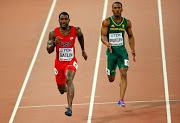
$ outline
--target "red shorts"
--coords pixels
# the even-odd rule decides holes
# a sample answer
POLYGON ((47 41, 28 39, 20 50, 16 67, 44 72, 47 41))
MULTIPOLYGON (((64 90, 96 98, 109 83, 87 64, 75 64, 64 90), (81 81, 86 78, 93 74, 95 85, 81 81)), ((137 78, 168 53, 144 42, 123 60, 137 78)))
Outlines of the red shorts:
POLYGON ((55 72, 56 82, 58 84, 62 84, 66 83, 66 78, 65 77, 66 71, 67 69, 71 69, 75 71, 76 73, 77 67, 78 67, 76 58, 72 59, 74 60, 68 61, 63 61, 55 60, 55 64, 54 68, 55 72))

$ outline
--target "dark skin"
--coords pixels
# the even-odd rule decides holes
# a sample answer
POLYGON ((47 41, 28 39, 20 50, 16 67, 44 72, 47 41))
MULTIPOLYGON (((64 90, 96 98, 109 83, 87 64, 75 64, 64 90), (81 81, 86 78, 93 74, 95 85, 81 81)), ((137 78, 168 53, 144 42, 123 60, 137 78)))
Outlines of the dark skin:
MULTIPOLYGON (((107 36, 106 38, 108 31, 108 26, 110 25, 110 21, 109 19, 105 19, 105 21, 104 19, 102 23, 101 34, 101 39, 102 43, 106 45, 110 52, 112 53, 111 44, 112 43, 108 43, 107 36)), ((135 51, 135 44, 134 37, 132 31, 132 27, 131 22, 129 19, 127 22, 127 29, 126 31, 128 35, 129 43, 131 50, 132 55, 133 57, 133 61, 136 61, 135 56, 136 56, 135 51)), ((127 71, 128 69, 124 67, 120 69, 121 82, 120 85, 120 98, 124 98, 125 93, 127 85, 127 71)), ((112 9, 114 20, 117 22, 121 22, 121 14, 123 10, 122 6, 119 4, 117 3, 113 5, 112 9)), ((115 80, 115 76, 108 76, 109 82, 113 82, 115 80)))
MULTIPOLYGON (((67 91, 67 95, 68 107, 69 108, 72 110, 72 103, 74 95, 74 90, 73 79, 75 75, 75 74, 74 70, 70 69, 68 69, 65 74, 66 79, 66 83, 65 84, 57 85, 58 87, 59 92, 62 94, 67 91)), ((70 20, 68 16, 66 15, 61 15, 58 21, 59 21, 60 26, 59 29, 60 33, 64 36, 66 36, 70 35, 71 31, 71 27, 69 25, 70 20)), ((49 33, 49 39, 47 43, 47 50, 50 55, 54 50, 54 49, 58 43, 59 44, 61 42, 61 38, 60 37, 56 37, 55 31, 54 30, 49 33)), ((81 47, 82 52, 82 56, 83 56, 85 60, 87 60, 87 56, 88 57, 85 51, 84 46, 84 40, 83 33, 82 33, 80 28, 79 27, 75 27, 76 31, 76 35, 78 39, 79 43, 81 47)))

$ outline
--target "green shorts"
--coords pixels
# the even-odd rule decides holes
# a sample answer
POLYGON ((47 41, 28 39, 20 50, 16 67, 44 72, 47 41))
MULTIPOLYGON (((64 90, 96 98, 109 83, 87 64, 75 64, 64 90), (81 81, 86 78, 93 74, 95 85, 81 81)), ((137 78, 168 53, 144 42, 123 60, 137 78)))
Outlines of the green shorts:
POLYGON ((125 48, 120 48, 122 49, 118 48, 113 48, 112 46, 112 53, 109 53, 111 52, 107 49, 106 51, 107 59, 106 71, 108 76, 115 76, 116 72, 116 68, 117 66, 119 67, 119 71, 122 67, 128 68, 129 66, 129 61, 128 54, 125 48))

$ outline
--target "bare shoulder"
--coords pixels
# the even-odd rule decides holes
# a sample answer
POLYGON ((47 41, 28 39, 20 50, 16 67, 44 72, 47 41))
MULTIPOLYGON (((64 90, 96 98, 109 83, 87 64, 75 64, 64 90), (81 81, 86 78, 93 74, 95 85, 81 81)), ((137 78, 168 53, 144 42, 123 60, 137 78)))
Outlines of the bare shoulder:
POLYGON ((81 31, 80 27, 75 27, 76 31, 77 33, 77 31, 81 31))
POLYGON ((76 32, 76 36, 79 37, 83 35, 80 27, 75 27, 76 32))
POLYGON ((131 28, 132 26, 131 21, 129 20, 127 20, 127 28, 131 28))
POLYGON ((55 30, 51 30, 53 31, 49 31, 51 32, 48 34, 53 35, 55 36, 56 35, 55 30))
POLYGON ((110 21, 107 17, 106 19, 102 21, 102 26, 104 27, 108 27, 110 25, 110 21))
POLYGON ((54 30, 50 31, 49 35, 49 39, 54 39, 56 36, 56 34, 54 30))

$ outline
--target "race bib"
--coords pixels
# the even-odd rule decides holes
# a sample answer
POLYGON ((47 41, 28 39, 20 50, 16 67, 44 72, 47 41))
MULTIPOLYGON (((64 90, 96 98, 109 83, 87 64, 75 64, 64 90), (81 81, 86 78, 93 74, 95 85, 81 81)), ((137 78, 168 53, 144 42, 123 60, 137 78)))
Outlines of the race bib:
POLYGON ((123 44, 123 40, 122 33, 110 33, 109 36, 109 41, 112 45, 113 46, 122 46, 123 44))
POLYGON ((58 72, 56 68, 54 68, 55 75, 58 75, 58 72))
POLYGON ((129 60, 125 59, 124 62, 125 65, 128 66, 129 66, 129 60))
POLYGON ((106 68, 106 71, 107 75, 110 75, 110 70, 106 68))
POLYGON ((78 65, 74 60, 73 65, 76 69, 77 71, 78 65))
POLYGON ((71 61, 74 57, 74 52, 73 48, 59 48, 59 60, 62 61, 71 61))

